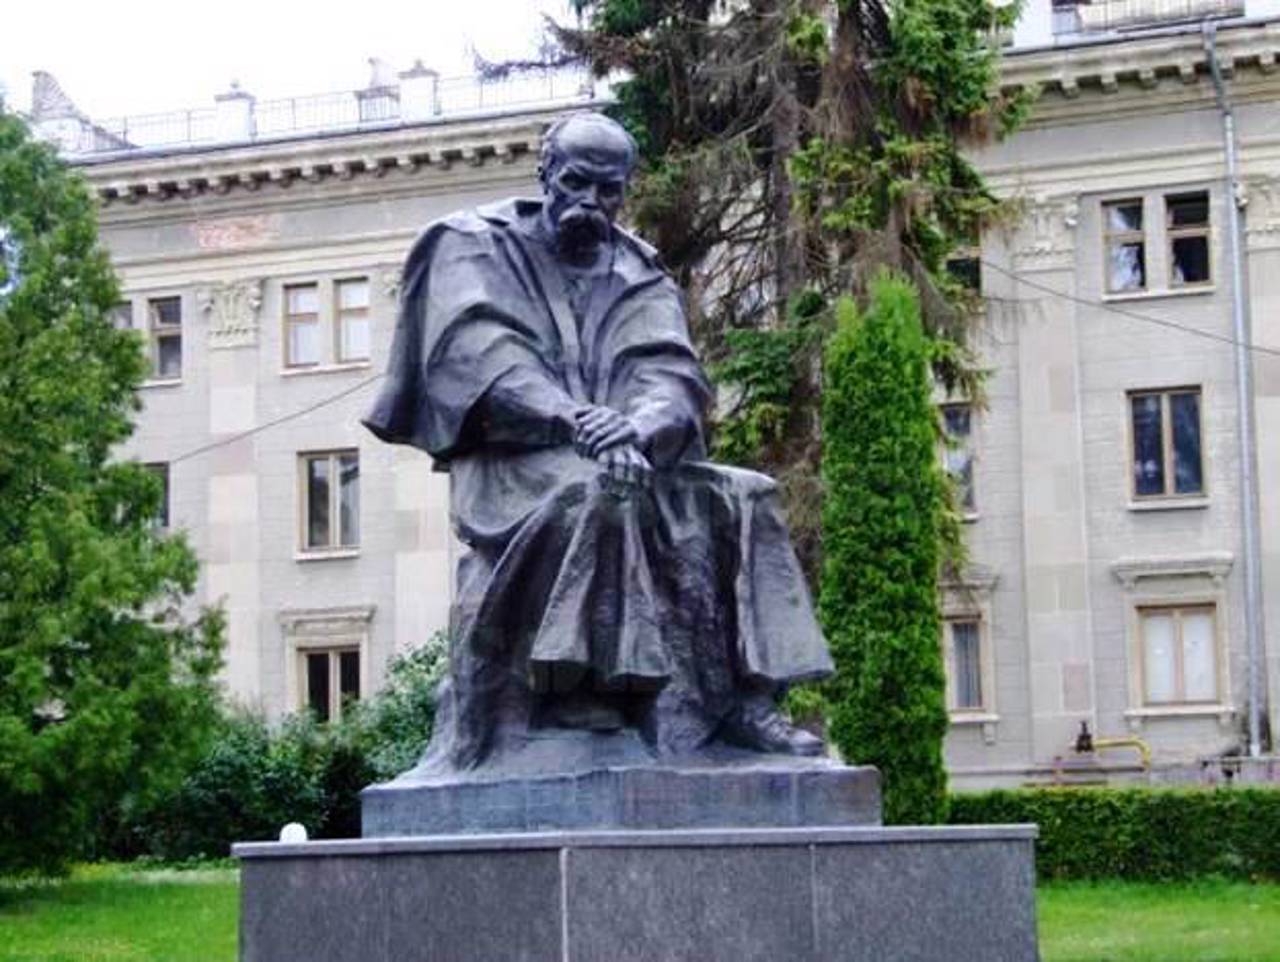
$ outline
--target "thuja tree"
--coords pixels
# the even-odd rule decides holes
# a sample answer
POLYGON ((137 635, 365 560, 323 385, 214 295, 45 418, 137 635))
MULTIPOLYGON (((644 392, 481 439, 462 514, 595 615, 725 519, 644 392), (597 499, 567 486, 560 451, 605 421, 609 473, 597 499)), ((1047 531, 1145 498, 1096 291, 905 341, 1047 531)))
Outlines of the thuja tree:
POLYGON ((161 485, 142 465, 113 460, 112 449, 128 438, 146 363, 135 334, 116 330, 109 319, 119 292, 98 238, 90 193, 45 146, 33 142, 17 117, 0 116, 0 870, 55 870, 84 852, 97 825, 179 776, 213 721, 222 627, 216 614, 186 619, 180 607, 196 581, 196 557, 184 541, 157 530, 161 485))
POLYGON ((998 209, 961 147, 1011 129, 1026 111, 1026 97, 1004 95, 998 85, 998 35, 1016 16, 1016 6, 997 6, 987 0, 573 0, 580 23, 554 28, 561 53, 541 63, 584 58, 599 73, 621 76, 614 113, 637 137, 644 157, 629 212, 690 294, 692 330, 724 391, 717 434, 717 457, 762 468, 780 478, 800 552, 813 571, 820 553, 819 503, 821 346, 839 296, 865 297, 866 279, 882 264, 900 270, 919 289, 934 373, 949 387, 979 396, 980 375, 964 344, 973 295, 947 276, 946 261, 957 245, 966 243, 998 209))
POLYGON ((878 766, 883 776, 885 820, 891 823, 932 823, 946 818, 946 780, 940 746, 947 727, 939 633, 938 571, 948 523, 947 482, 939 465, 929 369, 931 348, 923 330, 917 294, 905 278, 884 273, 871 282, 868 307, 860 311, 851 298, 838 301, 836 329, 826 344, 822 422, 824 441, 822 475, 826 491, 823 509, 824 555, 821 582, 821 616, 839 673, 825 685, 830 736, 847 758, 878 766))

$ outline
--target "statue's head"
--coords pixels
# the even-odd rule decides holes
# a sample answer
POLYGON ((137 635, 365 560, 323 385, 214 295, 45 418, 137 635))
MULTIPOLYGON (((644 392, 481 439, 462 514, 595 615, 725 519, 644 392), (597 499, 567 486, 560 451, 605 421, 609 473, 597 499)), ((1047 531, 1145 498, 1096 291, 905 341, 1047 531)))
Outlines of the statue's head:
POLYGON ((539 175, 543 188, 547 220, 559 246, 570 253, 592 251, 610 237, 611 226, 623 203, 627 181, 636 163, 638 153, 636 143, 621 125, 600 114, 583 112, 570 115, 556 122, 548 129, 543 142, 539 175))

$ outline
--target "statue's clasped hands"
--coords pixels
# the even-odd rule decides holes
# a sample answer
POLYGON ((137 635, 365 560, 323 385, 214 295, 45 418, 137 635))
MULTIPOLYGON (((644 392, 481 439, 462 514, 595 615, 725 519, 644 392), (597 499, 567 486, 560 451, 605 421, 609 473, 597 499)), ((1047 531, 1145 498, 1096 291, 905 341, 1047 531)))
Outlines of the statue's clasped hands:
POLYGON ((575 448, 580 456, 595 460, 605 467, 606 481, 613 493, 623 497, 652 482, 653 467, 637 445, 640 439, 638 430, 630 418, 610 408, 602 406, 589 406, 575 412, 575 448))

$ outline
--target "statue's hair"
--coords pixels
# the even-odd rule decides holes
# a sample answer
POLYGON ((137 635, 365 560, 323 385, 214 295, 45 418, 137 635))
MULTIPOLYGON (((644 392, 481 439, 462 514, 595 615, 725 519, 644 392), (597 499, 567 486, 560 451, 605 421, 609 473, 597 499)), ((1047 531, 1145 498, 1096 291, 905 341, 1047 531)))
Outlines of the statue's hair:
POLYGON ((542 140, 538 173, 540 178, 545 177, 562 160, 562 152, 559 146, 560 135, 569 124, 576 122, 583 122, 605 127, 619 133, 624 137, 628 147, 627 171, 628 175, 633 171, 638 162, 639 156, 638 145, 630 133, 620 124, 603 114, 593 111, 578 111, 564 116, 554 121, 547 129, 542 140))

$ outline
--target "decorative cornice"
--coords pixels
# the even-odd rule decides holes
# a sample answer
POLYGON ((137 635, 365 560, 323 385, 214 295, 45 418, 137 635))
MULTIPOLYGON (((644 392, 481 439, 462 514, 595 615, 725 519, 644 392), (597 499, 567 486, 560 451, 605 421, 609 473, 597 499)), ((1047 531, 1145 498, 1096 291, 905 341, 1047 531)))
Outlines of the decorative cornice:
POLYGON ((561 111, 547 109, 501 117, 408 126, 395 129, 323 135, 229 147, 192 148, 173 152, 86 159, 75 162, 103 205, 161 202, 268 189, 287 189, 297 183, 346 182, 358 178, 416 177, 466 164, 474 167, 512 163, 523 156, 536 156, 543 130, 561 111))
POLYGON ((974 594, 987 595, 993 591, 999 580, 999 572, 990 566, 974 563, 966 566, 958 575, 953 573, 945 576, 940 580, 940 586, 944 591, 960 593, 966 592, 974 594))
MULTIPOLYGON (((1002 84, 1007 91, 1034 90, 1041 94, 1041 103, 1033 110, 1032 122, 1055 107, 1090 94, 1107 97, 1132 91, 1134 98, 1119 98, 1143 103, 1150 109, 1150 91, 1162 85, 1192 89, 1204 79, 1204 89, 1197 94, 1210 99, 1213 95, 1208 82, 1209 70, 1200 25, 1195 23, 1184 30, 1169 29, 1114 35, 1051 47, 1007 51, 1002 60, 1002 84)), ((1243 81, 1242 73, 1264 78, 1274 73, 1280 48, 1280 21, 1260 23, 1234 23, 1221 22, 1216 38, 1218 58, 1224 72, 1243 81)), ((1118 103, 1107 109, 1123 109, 1118 103)))
POLYGON ((375 612, 374 605, 324 608, 286 609, 280 611, 277 617, 286 634, 311 637, 348 635, 365 631, 375 612))
POLYGON ((1140 580, 1147 579, 1195 576, 1208 577, 1219 587, 1232 568, 1234 557, 1230 552, 1222 551, 1188 555, 1153 557, 1141 557, 1121 558, 1111 564, 1111 572, 1128 590, 1132 590, 1140 580))

